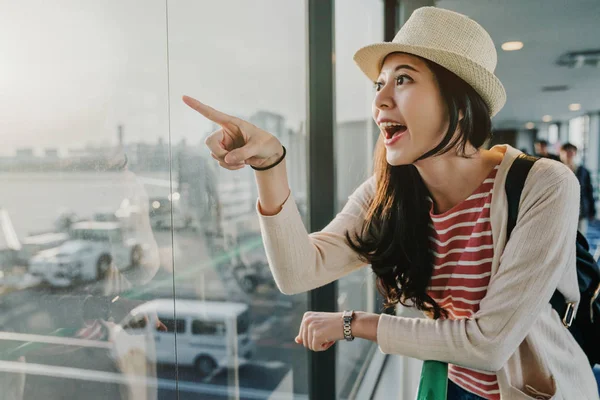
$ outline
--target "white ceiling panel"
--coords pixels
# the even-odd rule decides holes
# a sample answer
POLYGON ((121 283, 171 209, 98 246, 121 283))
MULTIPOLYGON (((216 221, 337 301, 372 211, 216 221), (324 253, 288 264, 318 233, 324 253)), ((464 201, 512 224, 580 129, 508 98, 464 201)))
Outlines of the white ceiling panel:
POLYGON ((494 119, 494 127, 499 128, 521 128, 527 121, 541 122, 542 116, 551 114, 554 120, 564 121, 584 113, 600 111, 600 63, 596 66, 585 65, 580 68, 559 67, 556 62, 563 53, 600 49, 600 0, 438 0, 436 6, 465 14, 477 21, 490 33, 498 52, 498 64, 496 72, 506 89, 508 98, 506 106, 494 119), (506 52, 501 49, 501 44, 508 41, 520 41, 524 43, 523 50, 506 52), (542 92, 542 86, 568 85, 569 90, 555 93, 542 92), (579 103, 583 106, 579 112, 570 112, 568 106, 572 103, 579 103))

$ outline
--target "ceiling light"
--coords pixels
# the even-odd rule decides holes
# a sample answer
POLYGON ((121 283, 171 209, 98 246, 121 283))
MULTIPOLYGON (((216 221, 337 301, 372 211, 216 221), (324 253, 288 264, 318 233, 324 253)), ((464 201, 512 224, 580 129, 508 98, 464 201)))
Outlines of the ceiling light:
POLYGON ((577 103, 574 103, 569 105, 569 110, 572 111, 579 111, 581 108, 581 104, 577 103))
POLYGON ((502 49, 506 51, 514 51, 519 50, 523 48, 523 43, 519 41, 515 41, 511 42, 506 42, 501 45, 502 49))
POLYGON ((542 121, 547 123, 552 121, 552 116, 550 115, 545 115, 542 117, 542 121))
POLYGON ((532 122, 528 122, 525 126, 526 128, 530 130, 535 128, 535 124, 532 122))

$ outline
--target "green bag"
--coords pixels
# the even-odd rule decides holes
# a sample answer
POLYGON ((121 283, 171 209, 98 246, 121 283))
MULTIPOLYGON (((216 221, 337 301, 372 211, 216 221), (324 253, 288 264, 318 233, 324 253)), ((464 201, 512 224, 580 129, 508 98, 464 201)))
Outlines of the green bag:
POLYGON ((419 385, 417 400, 447 400, 448 376, 448 364, 439 361, 427 360, 423 364, 419 385))

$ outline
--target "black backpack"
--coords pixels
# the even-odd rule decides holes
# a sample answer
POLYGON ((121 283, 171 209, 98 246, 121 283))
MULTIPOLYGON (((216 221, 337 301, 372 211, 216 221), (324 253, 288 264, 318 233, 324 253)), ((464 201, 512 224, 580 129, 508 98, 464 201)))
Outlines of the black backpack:
MULTIPOLYGON (((553 295, 550 302, 561 318, 564 324, 572 334, 587 356, 591 365, 600 364, 600 269, 593 257, 589 252, 589 244, 581 233, 577 231, 576 246, 576 264, 579 288, 581 297, 577 314, 574 316, 572 305, 566 301, 562 294, 557 289, 553 295)), ((508 202, 507 241, 516 224, 520 199, 526 178, 530 169, 538 159, 521 153, 515 160, 508 173, 505 186, 508 202)))

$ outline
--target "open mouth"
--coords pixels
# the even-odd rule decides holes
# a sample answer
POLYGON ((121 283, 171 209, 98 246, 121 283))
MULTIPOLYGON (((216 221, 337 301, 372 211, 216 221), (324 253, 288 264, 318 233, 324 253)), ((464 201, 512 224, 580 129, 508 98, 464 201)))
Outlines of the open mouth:
POLYGON ((382 122, 379 126, 382 131, 385 135, 385 139, 390 139, 405 132, 408 128, 406 126, 399 123, 391 122, 382 122))

